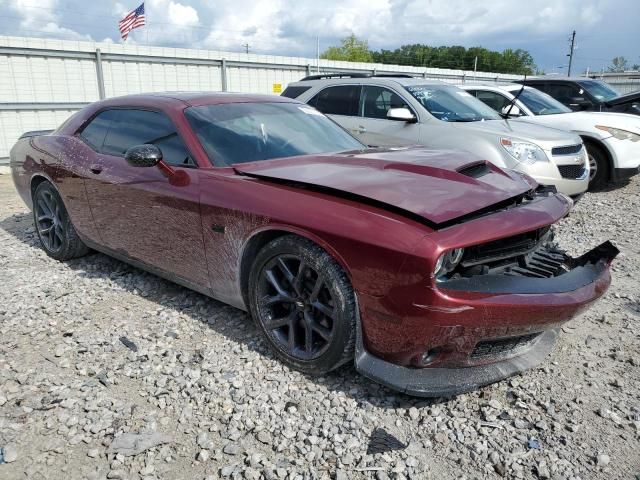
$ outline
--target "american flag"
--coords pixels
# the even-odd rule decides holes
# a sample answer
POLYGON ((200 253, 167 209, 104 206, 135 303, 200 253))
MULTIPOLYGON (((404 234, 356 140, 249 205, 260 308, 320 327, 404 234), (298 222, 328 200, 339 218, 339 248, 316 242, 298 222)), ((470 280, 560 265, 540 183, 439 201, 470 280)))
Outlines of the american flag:
POLYGON ((145 25, 145 20, 144 1, 140 6, 126 15, 119 23, 119 29, 123 40, 126 40, 130 31, 134 29, 145 25))

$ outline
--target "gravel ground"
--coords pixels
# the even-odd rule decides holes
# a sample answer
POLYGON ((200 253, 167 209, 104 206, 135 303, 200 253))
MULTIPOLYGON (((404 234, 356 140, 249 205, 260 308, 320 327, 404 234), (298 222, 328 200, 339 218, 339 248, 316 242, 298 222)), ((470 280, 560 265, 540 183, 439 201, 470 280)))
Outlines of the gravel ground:
POLYGON ((1 478, 174 479, 244 478, 249 479, 469 478, 640 479, 640 308, 637 278, 640 272, 640 178, 622 188, 586 196, 561 226, 560 244, 576 255, 609 238, 623 251, 615 263, 613 284, 607 295, 590 310, 565 326, 555 352, 538 368, 484 389, 447 400, 427 401, 400 395, 359 377, 350 366, 322 378, 312 378, 286 368, 273 357, 246 314, 97 253, 65 264, 52 260, 38 248, 30 214, 18 198, 8 175, 0 175, 0 432, 1 478), (398 438, 397 450, 366 454, 370 436, 378 428, 398 438))

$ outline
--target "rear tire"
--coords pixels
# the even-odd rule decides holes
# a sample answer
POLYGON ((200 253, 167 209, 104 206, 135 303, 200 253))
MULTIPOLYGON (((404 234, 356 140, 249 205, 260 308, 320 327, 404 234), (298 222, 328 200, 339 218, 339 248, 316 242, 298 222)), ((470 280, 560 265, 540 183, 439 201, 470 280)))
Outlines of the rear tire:
POLYGON ((33 211, 35 227, 43 250, 51 257, 61 261, 67 260, 85 255, 89 252, 89 248, 80 239, 72 223, 60 196, 51 183, 44 181, 38 185, 33 194, 33 211))
POLYGON ((590 167, 589 190, 598 190, 604 188, 610 180, 610 166, 608 156, 602 147, 591 142, 586 144, 586 145, 590 167))
POLYGON ((324 250, 309 240, 293 235, 286 235, 269 242, 257 255, 250 272, 248 297, 250 310, 256 324, 279 359, 293 368, 311 374, 324 374, 354 359, 356 332, 356 302, 354 292, 347 275, 337 262, 324 250))

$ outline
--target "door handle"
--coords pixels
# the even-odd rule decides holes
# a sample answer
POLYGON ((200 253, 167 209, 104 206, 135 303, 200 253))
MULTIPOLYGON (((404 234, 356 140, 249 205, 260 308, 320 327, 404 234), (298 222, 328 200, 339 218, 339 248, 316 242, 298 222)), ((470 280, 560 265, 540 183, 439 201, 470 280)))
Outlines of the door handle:
POLYGON ((367 132, 366 128, 363 126, 359 126, 356 130, 357 133, 363 134, 367 132))
POLYGON ((96 174, 96 175, 101 173, 103 169, 102 166, 98 165, 91 165, 90 168, 89 168, 92 173, 96 174))

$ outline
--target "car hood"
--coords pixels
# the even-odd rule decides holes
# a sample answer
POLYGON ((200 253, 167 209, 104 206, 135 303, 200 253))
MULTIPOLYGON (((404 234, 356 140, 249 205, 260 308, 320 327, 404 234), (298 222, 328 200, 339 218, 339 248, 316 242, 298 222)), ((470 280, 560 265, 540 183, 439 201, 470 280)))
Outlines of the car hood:
POLYGON ((557 145, 564 145, 582 142, 576 135, 565 131, 540 125, 524 125, 520 122, 509 120, 488 120, 488 121, 457 123, 461 128, 472 131, 479 132, 487 132, 499 136, 513 137, 540 145, 542 144, 557 145))
POLYGON ((636 116, 625 113, 581 111, 582 112, 561 113, 561 114, 518 117, 516 121, 529 124, 530 125, 537 124, 570 130, 596 133, 603 138, 611 135, 604 131, 596 129, 596 125, 600 125, 622 129, 640 134, 640 119, 636 116))
POLYGON ((490 163, 463 152, 429 150, 415 148, 376 149, 354 152, 303 156, 233 165, 237 173, 306 188, 313 186, 328 193, 409 213, 413 216, 420 216, 433 226, 439 226, 482 210, 486 211, 512 201, 538 186, 534 180, 513 171, 502 170, 490 163))
POLYGON ((632 92, 615 98, 607 101, 604 103, 608 106, 614 106, 626 104, 636 103, 640 103, 640 91, 635 91, 637 92, 632 92))

